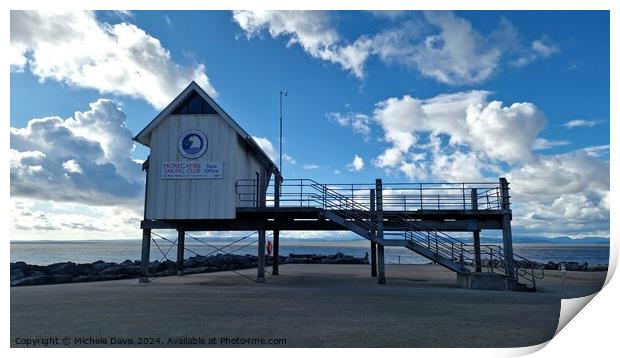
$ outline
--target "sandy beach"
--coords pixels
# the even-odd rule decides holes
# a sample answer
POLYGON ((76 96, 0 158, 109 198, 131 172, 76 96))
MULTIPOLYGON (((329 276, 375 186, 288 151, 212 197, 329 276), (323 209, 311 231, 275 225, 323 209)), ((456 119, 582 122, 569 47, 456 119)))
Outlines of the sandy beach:
MULTIPOLYGON (((556 330, 560 309, 561 287, 560 272, 548 270, 536 293, 467 290, 456 288, 456 274, 439 266, 431 265, 386 265, 387 286, 377 285, 368 265, 313 265, 287 264, 280 267, 281 276, 268 275, 266 284, 258 284, 233 272, 223 272, 159 278, 147 284, 138 284, 137 279, 11 288, 11 347, 22 347, 33 343, 25 339, 43 338, 36 344, 63 347, 86 346, 197 346, 243 347, 247 346, 282 347, 510 347, 534 345, 549 340, 556 330)), ((566 297, 580 297, 599 291, 607 272, 567 272, 566 297)), ((239 271, 251 278, 255 277, 255 269, 239 271)))

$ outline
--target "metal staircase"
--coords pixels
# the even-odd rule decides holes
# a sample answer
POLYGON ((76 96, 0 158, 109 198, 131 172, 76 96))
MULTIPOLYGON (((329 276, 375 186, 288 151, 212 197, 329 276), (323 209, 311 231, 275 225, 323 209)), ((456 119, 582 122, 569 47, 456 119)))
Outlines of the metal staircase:
MULTIPOLYGON (((321 216, 377 244, 387 246, 403 246, 422 256, 461 275, 475 274, 475 248, 473 244, 463 242, 423 222, 414 220, 406 212, 390 216, 393 225, 389 232, 383 232, 383 224, 378 219, 379 215, 366 196, 356 194, 351 188, 351 195, 346 195, 333 186, 322 184, 310 179, 299 179, 299 184, 292 185, 296 190, 284 192, 283 196, 297 203, 299 207, 316 207, 322 209, 321 216), (396 239, 384 239, 384 236, 396 237, 396 239)), ((481 261, 479 265, 488 274, 499 275, 510 281, 512 289, 526 291, 536 289, 536 281, 544 277, 544 270, 535 263, 515 254, 512 261, 506 260, 503 247, 497 245, 480 245, 480 253, 481 261)), ((421 209, 425 200, 420 186, 419 204, 421 209)), ((487 202, 491 204, 487 190, 483 191, 487 202)), ((437 194, 437 207, 440 207, 442 198, 437 194)), ((467 206, 463 187, 463 206, 467 206)))

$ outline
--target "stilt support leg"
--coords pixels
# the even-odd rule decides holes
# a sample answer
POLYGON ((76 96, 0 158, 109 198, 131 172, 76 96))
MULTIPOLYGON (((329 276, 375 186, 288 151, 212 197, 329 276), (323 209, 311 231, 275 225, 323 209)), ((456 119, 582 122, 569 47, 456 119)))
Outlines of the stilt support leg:
POLYGON ((377 277, 377 245, 375 242, 371 242, 371 277, 377 277))
POLYGON ((266 230, 262 229, 258 231, 259 235, 258 244, 258 259, 257 278, 256 282, 260 283, 264 283, 265 281, 265 231, 266 230))
POLYGON ((273 258, 272 271, 272 275, 276 276, 279 275, 279 236, 280 231, 278 230, 274 230, 273 235, 273 258))
POLYGON ((185 231, 180 229, 178 230, 177 251, 177 275, 179 276, 183 276, 184 256, 185 231))
POLYGON ((149 281, 150 243, 151 241, 151 229, 143 229, 142 245, 141 262, 141 275, 139 281, 141 283, 148 283, 149 281))
POLYGON ((384 284, 386 283, 385 274, 384 253, 384 246, 379 244, 377 247, 378 269, 378 284, 384 284))
POLYGON ((478 272, 482 272, 481 256, 480 239, 480 230, 479 232, 478 230, 473 232, 474 250, 475 258, 474 256, 475 262, 475 271, 478 272))

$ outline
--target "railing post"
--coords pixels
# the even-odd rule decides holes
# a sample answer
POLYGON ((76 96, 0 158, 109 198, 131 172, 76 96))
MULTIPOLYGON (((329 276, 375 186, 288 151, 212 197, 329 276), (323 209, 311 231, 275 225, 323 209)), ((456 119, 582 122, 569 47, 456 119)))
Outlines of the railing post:
POLYGON ((300 179, 301 184, 300 185, 300 207, 303 207, 303 179, 300 179))
POLYGON ((323 205, 323 209, 327 208, 326 207, 326 185, 322 185, 323 194, 322 192, 323 197, 322 199, 323 205))
POLYGON ((465 197, 466 199, 465 190, 465 185, 466 184, 462 183, 462 189, 463 205, 463 210, 466 210, 466 201, 465 197))
POLYGON ((423 207, 423 198, 422 189, 422 185, 423 184, 419 183, 419 187, 420 201, 420 208, 422 211, 423 207))
POLYGON ((478 210, 478 195, 477 188, 473 188, 472 190, 471 188, 471 209, 474 210, 478 210))
POLYGON ((376 237, 381 243, 377 245, 378 267, 378 284, 386 284, 385 275, 384 246, 382 243, 384 237, 383 228, 383 210, 382 179, 376 179, 375 187, 376 193, 375 192, 376 208, 377 232, 376 237))
MULTIPOLYGON (((374 229, 372 224, 375 220, 374 215, 375 217, 375 189, 370 189, 370 213, 369 211, 370 221, 371 235, 376 236, 376 233, 374 229)), ((377 277, 377 246, 375 242, 371 240, 371 277, 377 277)))
POLYGON ((501 209, 504 210, 510 210, 510 201, 509 184, 506 179, 507 178, 500 178, 499 183, 500 183, 501 203, 501 209))
POLYGON ((509 184, 505 178, 500 178, 501 201, 502 205, 502 210, 505 210, 509 212, 503 214, 502 223, 502 233, 504 254, 504 258, 506 265, 506 274, 510 277, 515 277, 513 254, 513 248, 511 226, 510 194, 509 193, 509 184))
POLYGON ((454 244, 455 243, 451 242, 451 260, 454 261, 454 244))

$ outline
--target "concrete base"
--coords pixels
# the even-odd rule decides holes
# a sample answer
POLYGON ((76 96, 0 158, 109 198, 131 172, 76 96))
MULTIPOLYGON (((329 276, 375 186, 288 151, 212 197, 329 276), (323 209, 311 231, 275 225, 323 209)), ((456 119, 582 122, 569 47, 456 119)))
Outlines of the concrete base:
POLYGON ((149 281, 149 278, 145 277, 140 277, 139 279, 139 283, 149 283, 150 279, 149 281))
POLYGON ((473 272, 472 273, 464 274, 457 273, 457 283, 459 287, 467 289, 486 290, 519 291, 534 291, 534 290, 517 281, 495 273, 473 272))

